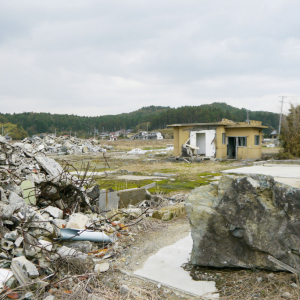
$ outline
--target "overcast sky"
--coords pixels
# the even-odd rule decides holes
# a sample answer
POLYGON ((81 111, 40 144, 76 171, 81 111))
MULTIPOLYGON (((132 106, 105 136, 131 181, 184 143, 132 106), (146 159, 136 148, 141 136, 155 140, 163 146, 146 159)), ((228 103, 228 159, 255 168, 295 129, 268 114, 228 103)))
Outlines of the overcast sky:
MULTIPOLYGON (((255 110, 280 111, 279 95, 300 96, 300 0, 187 0, 183 1, 169 0, 124 0, 120 1, 108 0, 53 0, 49 1, 33 0, 0 0, 0 112, 7 113, 31 111, 95 116, 133 111, 144 106, 155 105, 177 107, 185 105, 198 105, 216 102, 225 102, 233 106, 255 110)), ((288 103, 300 103, 300 97, 286 97, 284 109, 288 109, 288 103)))

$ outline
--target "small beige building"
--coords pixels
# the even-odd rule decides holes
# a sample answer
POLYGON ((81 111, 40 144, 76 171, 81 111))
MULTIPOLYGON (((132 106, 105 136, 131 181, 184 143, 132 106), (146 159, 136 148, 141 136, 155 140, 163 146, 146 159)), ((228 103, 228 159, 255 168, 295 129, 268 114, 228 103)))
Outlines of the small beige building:
POLYGON ((262 130, 269 127, 267 126, 263 126, 262 122, 250 120, 249 122, 236 122, 226 119, 222 119, 222 121, 214 123, 201 123, 179 124, 167 125, 174 128, 174 155, 178 156, 182 155, 183 145, 187 145, 193 150, 194 154, 202 156, 224 159, 260 159, 262 154, 262 130))

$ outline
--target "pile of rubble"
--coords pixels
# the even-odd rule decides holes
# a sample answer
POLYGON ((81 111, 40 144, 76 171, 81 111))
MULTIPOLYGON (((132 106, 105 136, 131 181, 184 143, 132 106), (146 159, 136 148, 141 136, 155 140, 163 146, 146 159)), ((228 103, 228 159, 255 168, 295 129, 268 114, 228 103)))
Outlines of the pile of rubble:
MULTIPOLYGON (((154 207, 163 201, 170 205, 176 205, 184 199, 183 195, 169 199, 150 195, 150 200, 145 200, 134 206, 128 205, 121 210, 118 205, 114 209, 107 211, 101 210, 100 203, 104 200, 98 185, 92 186, 92 181, 85 176, 74 175, 64 170, 57 162, 41 153, 33 150, 33 146, 26 143, 17 143, 12 145, 0 139, 0 239, 0 296, 12 296, 15 291, 25 299, 34 299, 32 291, 38 291, 43 297, 49 295, 49 290, 55 282, 64 280, 70 276, 70 265, 76 265, 76 274, 96 273, 107 271, 111 266, 111 260, 116 259, 132 241, 132 232, 129 227, 141 221, 144 216, 152 216, 154 207), (67 267, 68 271, 62 268, 67 267)), ((132 194, 131 189, 117 196, 125 203, 132 194)), ((105 202, 109 194, 105 191, 105 202)))
MULTIPOLYGON (((86 269, 97 272, 105 270, 110 266, 102 260, 115 257, 126 245, 115 242, 123 236, 130 236, 129 227, 120 222, 107 219, 105 214, 97 214, 97 208, 100 190, 98 185, 89 188, 90 182, 64 171, 62 167, 52 159, 39 152, 34 154, 28 150, 28 144, 16 144, 12 145, 0 140, 0 178, 1 182, 0 193, 0 236, 1 240, 0 249, 0 292, 10 294, 11 289, 22 286, 30 286, 30 289, 45 288, 50 285, 54 278, 61 279, 62 273, 57 271, 64 261, 71 259, 81 260, 86 269)), ((123 217, 122 223, 136 218, 128 214, 123 217)))
POLYGON ((32 153, 43 151, 41 152, 51 153, 59 155, 70 155, 86 153, 91 152, 106 152, 107 149, 112 149, 112 146, 101 146, 99 141, 95 139, 86 140, 70 136, 64 136, 56 137, 53 135, 47 135, 43 138, 36 137, 32 138, 25 138, 22 142, 17 144, 23 144, 24 149, 28 152, 32 153))

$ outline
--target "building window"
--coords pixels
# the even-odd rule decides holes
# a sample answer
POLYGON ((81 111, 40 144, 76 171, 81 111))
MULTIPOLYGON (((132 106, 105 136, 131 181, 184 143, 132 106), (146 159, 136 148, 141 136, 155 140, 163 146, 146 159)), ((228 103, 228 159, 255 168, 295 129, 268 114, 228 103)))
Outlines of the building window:
POLYGON ((247 137, 238 137, 238 146, 241 147, 246 147, 247 145, 247 137))
POLYGON ((260 145, 260 136, 259 135, 255 135, 255 145, 260 145))
POLYGON ((226 144, 226 134, 224 133, 222 133, 222 144, 226 144))

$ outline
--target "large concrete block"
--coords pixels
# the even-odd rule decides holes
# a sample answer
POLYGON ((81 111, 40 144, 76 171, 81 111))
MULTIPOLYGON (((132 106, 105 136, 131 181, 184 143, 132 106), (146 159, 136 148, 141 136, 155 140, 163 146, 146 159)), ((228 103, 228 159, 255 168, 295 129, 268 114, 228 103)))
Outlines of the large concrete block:
POLYGON ((100 212, 103 212, 108 211, 114 209, 118 209, 119 203, 120 197, 119 199, 118 192, 116 191, 111 191, 103 189, 100 192, 99 200, 99 204, 100 212))
POLYGON ((134 188, 132 189, 122 190, 117 192, 118 195, 120 200, 119 201, 119 208, 127 208, 129 204, 130 205, 135 205, 142 201, 146 199, 146 192, 145 188, 134 188))

